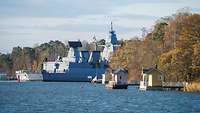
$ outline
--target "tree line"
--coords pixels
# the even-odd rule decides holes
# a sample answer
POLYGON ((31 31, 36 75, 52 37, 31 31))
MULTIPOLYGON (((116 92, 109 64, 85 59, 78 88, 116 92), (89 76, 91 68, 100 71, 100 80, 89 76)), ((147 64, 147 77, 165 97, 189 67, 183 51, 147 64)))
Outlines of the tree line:
MULTIPOLYGON (((13 78, 15 78, 15 71, 20 70, 30 70, 33 72, 41 72, 42 68, 42 64, 45 59, 46 59, 49 61, 56 61, 54 60, 58 58, 58 56, 62 57, 66 57, 69 49, 68 43, 66 43, 66 44, 60 41, 56 40, 57 41, 52 41, 38 45, 38 44, 34 47, 13 47, 12 52, 8 54, 4 54, 0 53, 0 69, 4 71, 6 71, 7 75, 12 79, 13 78)), ((84 46, 79 49, 84 50, 88 50, 90 51, 95 50, 95 45, 93 42, 91 43, 88 42, 83 40, 82 42, 82 46, 84 46)), ((105 40, 101 39, 103 40, 98 40, 97 43, 102 45, 105 44, 105 40)), ((104 49, 101 47, 96 48, 99 50, 100 50, 104 49)))
POLYGON ((110 67, 113 69, 121 67, 125 68, 129 70, 129 80, 141 80, 141 74, 142 68, 158 66, 159 69, 165 73, 165 81, 200 81, 200 15, 198 14, 187 12, 179 12, 171 16, 165 17, 158 20, 155 24, 152 30, 145 34, 145 35, 142 39, 136 37, 130 40, 124 41, 121 48, 114 54, 111 60, 110 67))

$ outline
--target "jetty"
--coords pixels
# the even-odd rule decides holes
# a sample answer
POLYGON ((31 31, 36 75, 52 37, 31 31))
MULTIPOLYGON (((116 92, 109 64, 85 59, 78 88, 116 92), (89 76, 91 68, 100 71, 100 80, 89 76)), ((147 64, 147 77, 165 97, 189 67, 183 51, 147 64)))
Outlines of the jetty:
POLYGON ((162 88, 166 90, 178 90, 179 91, 184 88, 187 84, 187 82, 163 82, 162 84, 162 88))
POLYGON ((172 90, 180 91, 184 89, 183 88, 187 85, 187 82, 164 82, 163 81, 162 86, 143 86, 141 87, 140 85, 140 90, 163 90, 167 91, 172 90))

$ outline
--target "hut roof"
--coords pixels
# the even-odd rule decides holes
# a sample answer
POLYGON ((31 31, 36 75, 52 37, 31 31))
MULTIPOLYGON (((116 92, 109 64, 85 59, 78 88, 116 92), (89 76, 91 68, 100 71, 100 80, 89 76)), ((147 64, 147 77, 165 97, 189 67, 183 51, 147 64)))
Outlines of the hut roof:
POLYGON ((128 70, 127 70, 123 68, 119 68, 115 70, 113 70, 114 75, 115 74, 118 74, 120 72, 128 73, 128 70))
POLYGON ((149 68, 145 68, 143 69, 143 73, 147 74, 153 72, 151 71, 156 71, 162 74, 164 74, 162 71, 156 68, 151 68, 153 67, 149 68))

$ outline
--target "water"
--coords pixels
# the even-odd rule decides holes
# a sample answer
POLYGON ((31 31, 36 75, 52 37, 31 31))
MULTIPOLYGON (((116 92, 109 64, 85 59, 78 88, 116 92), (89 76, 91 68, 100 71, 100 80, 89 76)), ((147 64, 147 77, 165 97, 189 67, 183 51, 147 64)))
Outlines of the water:
POLYGON ((0 113, 86 113, 98 113, 96 112, 105 113, 166 113, 200 113, 200 93, 188 93, 173 91, 140 91, 134 86, 129 86, 128 90, 107 90, 104 86, 100 84, 96 85, 88 83, 61 82, 26 82, 22 83, 10 82, 0 82, 0 113))

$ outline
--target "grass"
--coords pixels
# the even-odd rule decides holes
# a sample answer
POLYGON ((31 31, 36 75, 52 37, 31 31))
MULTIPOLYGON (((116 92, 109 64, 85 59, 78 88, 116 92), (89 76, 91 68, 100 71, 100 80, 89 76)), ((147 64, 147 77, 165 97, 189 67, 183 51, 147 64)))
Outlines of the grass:
POLYGON ((200 92, 200 82, 195 82, 197 83, 191 83, 185 86, 184 91, 187 92, 200 92))

